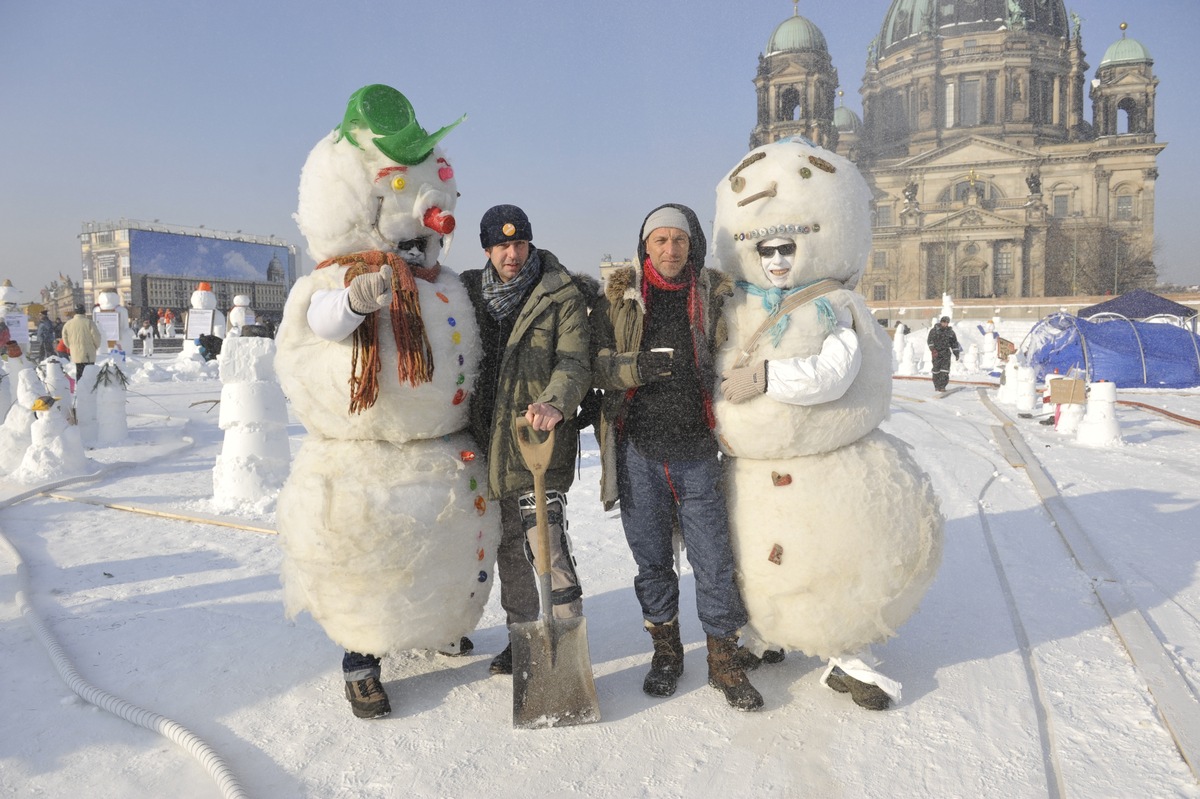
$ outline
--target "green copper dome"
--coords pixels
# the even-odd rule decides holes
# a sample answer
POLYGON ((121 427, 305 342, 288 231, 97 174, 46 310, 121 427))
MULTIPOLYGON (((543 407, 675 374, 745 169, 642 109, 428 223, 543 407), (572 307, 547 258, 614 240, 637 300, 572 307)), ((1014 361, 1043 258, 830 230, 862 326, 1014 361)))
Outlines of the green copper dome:
POLYGON ((854 111, 844 106, 838 106, 834 112, 833 121, 834 125, 839 131, 856 132, 860 130, 862 126, 860 119, 854 111))
POLYGON ((892 48, 914 42, 923 34, 944 37, 968 36, 1002 29, 1031 31, 1064 39, 1068 38, 1068 18, 1063 0, 1012 0, 1012 6, 1009 0, 892 0, 877 43, 879 54, 887 54, 892 48))
POLYGON ((1152 62, 1150 54, 1146 48, 1135 39, 1124 37, 1108 47, 1099 65, 1104 66, 1119 63, 1152 62))
POLYGON ((825 36, 816 25, 806 18, 796 14, 783 22, 775 29, 768 42, 765 54, 770 55, 780 52, 791 51, 828 53, 825 36))

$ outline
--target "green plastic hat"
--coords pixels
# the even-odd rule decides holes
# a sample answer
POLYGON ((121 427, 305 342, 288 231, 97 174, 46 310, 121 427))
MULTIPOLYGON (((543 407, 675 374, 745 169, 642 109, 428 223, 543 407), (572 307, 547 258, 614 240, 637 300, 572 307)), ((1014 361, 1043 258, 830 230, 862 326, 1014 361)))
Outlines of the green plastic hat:
POLYGON ((355 129, 366 128, 378 136, 373 141, 379 150, 395 162, 407 165, 415 165, 425 160, 440 140, 465 119, 466 115, 430 135, 417 123, 412 105, 403 94, 391 87, 380 84, 372 84, 357 90, 350 98, 343 120, 337 129, 339 140, 343 137, 361 150, 362 146, 354 137, 355 129))

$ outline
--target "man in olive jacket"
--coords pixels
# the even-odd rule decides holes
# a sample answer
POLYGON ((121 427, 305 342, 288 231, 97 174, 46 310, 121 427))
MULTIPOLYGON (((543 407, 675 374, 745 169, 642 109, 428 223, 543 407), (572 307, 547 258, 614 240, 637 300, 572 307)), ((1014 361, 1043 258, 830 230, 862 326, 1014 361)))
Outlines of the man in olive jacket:
MULTIPOLYGON (((497 572, 508 625, 535 621, 539 614, 538 592, 526 538, 535 531, 533 480, 520 455, 513 426, 516 416, 524 416, 536 430, 556 429, 554 446, 546 477, 547 506, 551 537, 551 578, 554 615, 560 619, 582 614, 581 590, 566 536, 565 495, 573 481, 578 442, 576 410, 591 384, 587 306, 582 293, 551 251, 533 248, 531 224, 522 209, 508 204, 489 208, 480 222, 480 239, 489 261, 482 270, 467 270, 461 277, 474 305, 483 347, 480 373, 471 399, 469 429, 488 461, 490 498, 501 501, 502 538, 497 553, 497 572)), ((511 644, 491 662, 493 674, 512 674, 511 644)))
POLYGON ((652 210, 640 228, 637 266, 619 269, 608 277, 605 293, 591 314, 594 384, 605 391, 601 411, 602 500, 608 509, 619 499, 623 529, 639 571, 633 583, 655 651, 643 687, 644 693, 657 697, 672 696, 685 666, 679 624, 679 577, 674 568, 672 535, 681 531, 695 576, 697 611, 708 641, 709 684, 723 692, 728 703, 737 710, 758 710, 764 701, 745 675, 737 644, 740 629, 749 619, 738 587, 720 473, 712 407, 713 355, 724 334, 720 305, 734 291, 731 278, 704 266, 706 241, 694 212, 685 206, 669 203, 652 210))

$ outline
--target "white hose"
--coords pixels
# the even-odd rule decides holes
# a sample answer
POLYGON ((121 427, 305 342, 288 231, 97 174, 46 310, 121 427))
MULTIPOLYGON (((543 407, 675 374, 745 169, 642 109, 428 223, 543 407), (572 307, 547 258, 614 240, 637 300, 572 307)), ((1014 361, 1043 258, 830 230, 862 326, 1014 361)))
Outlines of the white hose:
MULTIPOLYGON (((195 734, 176 722, 156 713, 144 709, 91 685, 74 668, 65 652, 28 601, 29 573, 21 554, 0 528, 0 545, 9 551, 16 564, 18 583, 15 599, 18 609, 50 656, 61 678, 73 692, 91 704, 169 739, 183 748, 205 768, 215 781, 226 799, 248 799, 248 794, 244 791, 231 771, 215 751, 195 734)), ((0 502, 0 510, 36 495, 41 491, 67 484, 92 479, 114 467, 132 465, 125 463, 115 463, 95 474, 55 482, 33 489, 0 502)), ((146 462, 177 454, 182 447, 150 459, 146 462)), ((185 438, 186 445, 190 446, 192 440, 185 438)))

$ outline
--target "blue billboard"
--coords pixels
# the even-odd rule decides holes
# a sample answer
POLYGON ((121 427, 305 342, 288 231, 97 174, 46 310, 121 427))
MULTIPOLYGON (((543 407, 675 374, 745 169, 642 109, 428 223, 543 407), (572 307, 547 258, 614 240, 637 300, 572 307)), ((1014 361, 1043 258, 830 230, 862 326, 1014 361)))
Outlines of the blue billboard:
POLYGON ((187 277, 210 280, 265 282, 287 282, 289 255, 286 245, 270 245, 183 234, 132 229, 129 233, 130 241, 130 263, 133 270, 141 274, 187 277))

